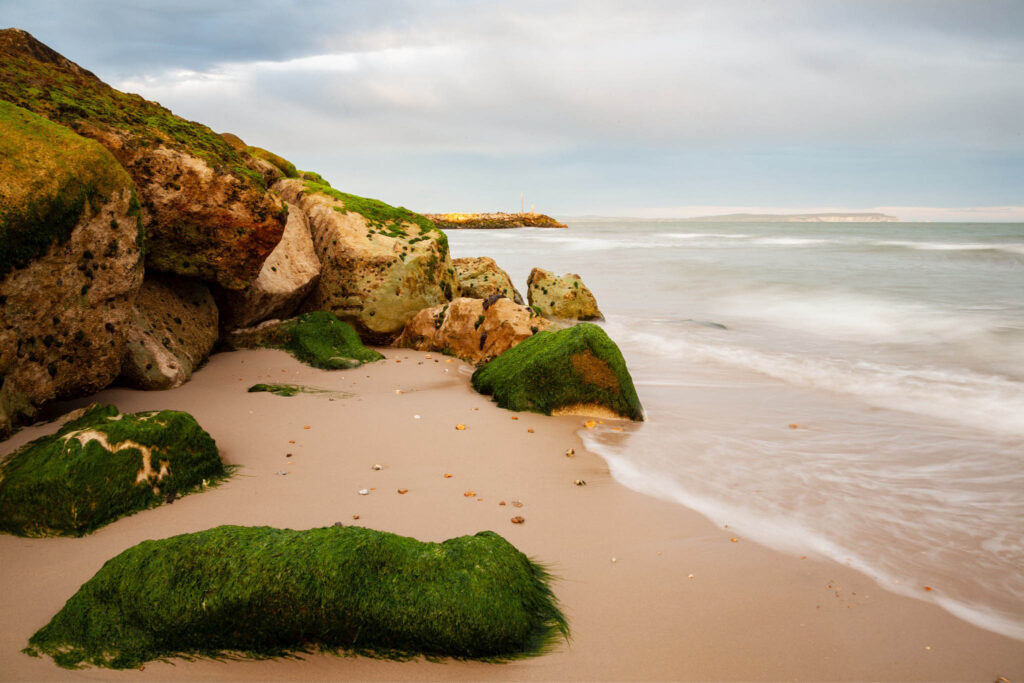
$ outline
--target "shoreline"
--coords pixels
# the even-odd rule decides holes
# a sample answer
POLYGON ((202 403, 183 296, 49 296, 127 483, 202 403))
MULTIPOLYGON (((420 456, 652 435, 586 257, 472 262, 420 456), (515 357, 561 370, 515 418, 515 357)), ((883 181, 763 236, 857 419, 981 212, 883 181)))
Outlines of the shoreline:
MULTIPOLYGON (((886 591, 867 576, 829 560, 785 555, 723 530, 692 510, 633 491, 613 480, 603 459, 585 450, 577 432, 585 418, 504 411, 469 388, 470 365, 439 354, 384 348, 385 361, 346 371, 321 371, 298 363, 282 351, 265 350, 218 353, 186 385, 161 393, 115 388, 66 404, 72 407, 96 401, 115 403, 124 413, 164 407, 189 411, 217 441, 226 463, 242 466, 226 484, 122 519, 84 538, 29 539, 0 535, 0 611, 6 616, 0 636, 0 680, 108 679, 205 680, 238 679, 310 680, 352 678, 366 680, 989 680, 1024 677, 1024 645, 963 622, 935 605, 886 591), (491 528, 527 554, 549 566, 558 580, 552 585, 570 621, 573 639, 543 656, 501 664, 446 660, 402 662, 316 654, 298 659, 149 663, 144 671, 66 670, 19 653, 27 641, 106 560, 135 543, 224 524, 267 525, 304 529, 338 521, 434 541, 491 528), (303 394, 289 398, 245 391, 259 381, 307 384, 353 394, 345 399, 303 394), (511 524, 514 513, 526 517, 525 525, 511 524), (522 500, 520 510, 497 503, 522 500), (373 486, 370 496, 357 496, 357 489, 373 486)), ((1 445, 5 454, 56 426, 27 427, 1 445)))

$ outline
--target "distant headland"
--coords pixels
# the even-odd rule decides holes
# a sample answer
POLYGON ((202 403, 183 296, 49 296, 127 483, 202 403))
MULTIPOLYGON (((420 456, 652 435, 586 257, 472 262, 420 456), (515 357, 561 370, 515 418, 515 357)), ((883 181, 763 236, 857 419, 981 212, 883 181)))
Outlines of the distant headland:
POLYGON ((456 229, 501 229, 525 227, 566 228, 566 225, 549 216, 534 212, 527 212, 511 213, 498 212, 494 213, 459 213, 425 214, 438 228, 445 230, 456 229))
POLYGON ((739 213, 733 214, 705 216, 681 219, 690 222, 899 222, 900 218, 880 213, 821 213, 799 214, 756 214, 739 213))

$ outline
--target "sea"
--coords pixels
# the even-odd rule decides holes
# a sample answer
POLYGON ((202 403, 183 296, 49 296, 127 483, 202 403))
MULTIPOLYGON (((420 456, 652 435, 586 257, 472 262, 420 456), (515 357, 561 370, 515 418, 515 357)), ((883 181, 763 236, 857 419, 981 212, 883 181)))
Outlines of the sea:
POLYGON ((569 229, 452 230, 449 234, 452 256, 491 256, 506 270, 522 293, 532 267, 579 274, 595 296, 606 319, 600 323, 623 352, 646 412, 646 421, 615 433, 608 424, 580 432, 588 449, 604 457, 615 479, 630 488, 689 507, 735 534, 791 554, 819 554, 868 574, 887 590, 934 602, 967 622, 1024 641, 1024 224, 932 223, 728 223, 605 219, 569 222, 569 229))

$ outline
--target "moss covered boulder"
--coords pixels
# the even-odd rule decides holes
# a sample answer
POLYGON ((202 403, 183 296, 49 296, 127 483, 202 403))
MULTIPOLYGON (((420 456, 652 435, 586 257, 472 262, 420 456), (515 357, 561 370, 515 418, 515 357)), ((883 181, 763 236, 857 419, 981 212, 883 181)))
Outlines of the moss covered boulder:
POLYGON ((476 371, 472 377, 472 386, 480 393, 492 396, 501 407, 519 411, 532 411, 547 414, 579 414, 643 420, 643 410, 620 350, 601 328, 591 323, 583 323, 555 332, 539 332, 476 371))
POLYGON ((321 648, 400 658, 418 655, 502 659, 541 654, 569 632, 551 589, 547 573, 499 535, 489 531, 432 543, 359 527, 333 527, 299 530, 264 527, 223 526, 199 532, 140 543, 110 560, 70 598, 58 614, 30 639, 29 653, 51 655, 60 666, 73 667, 84 663, 113 668, 133 668, 157 658, 235 655, 264 657, 321 648))
POLYGON ((255 327, 236 330, 226 336, 224 343, 230 349, 259 348, 278 348, 288 351, 297 359, 314 367, 331 370, 352 368, 384 358, 381 354, 364 346, 353 328, 329 312, 318 311, 304 314, 292 319, 267 321, 255 327))
POLYGON ((515 288, 508 274, 498 266, 494 260, 488 257, 466 257, 452 260, 459 286, 460 295, 465 297, 485 299, 493 295, 504 296, 518 304, 523 305, 524 301, 521 295, 515 288))
POLYGON ((575 320, 587 320, 604 319, 595 298, 588 288, 584 285, 579 275, 570 273, 560 276, 539 268, 533 268, 528 279, 528 296, 529 304, 545 317, 575 320))
POLYGON ((55 434, 34 440, 0 461, 0 531, 25 536, 65 535, 81 536, 121 517, 158 504, 222 479, 226 474, 214 441, 188 413, 172 411, 120 414, 116 407, 95 405, 61 427, 55 434))
POLYGON ((320 279, 303 306, 304 310, 328 310, 355 327, 363 339, 371 343, 386 344, 393 340, 416 312, 451 300, 457 292, 457 283, 449 254, 446 236, 421 215, 374 200, 343 193, 310 180, 282 180, 275 187, 287 201, 300 207, 308 216, 316 251, 322 266, 320 279))
POLYGON ((140 389, 157 390, 174 388, 189 380, 195 369, 207 359, 218 338, 218 311, 212 295, 206 284, 198 280, 165 274, 148 274, 132 306, 132 320, 122 364, 121 380, 126 384, 140 389))
POLYGON ((261 174, 250 167, 252 158, 245 150, 239 151, 207 127, 178 117, 158 104, 114 89, 19 29, 0 30, 0 99, 16 104, 102 143, 127 170, 138 188, 146 231, 146 265, 152 269, 197 277, 231 289, 241 289, 255 279, 265 258, 279 241, 285 224, 284 206, 267 191, 261 174))
POLYGON ((403 332, 394 342, 395 346, 428 351, 439 351, 477 364, 489 361, 549 326, 549 321, 535 314, 532 310, 500 295, 492 295, 489 299, 457 298, 450 303, 420 311, 407 324, 403 332))
POLYGON ((261 321, 273 318, 282 318, 291 316, 316 284, 321 268, 312 240, 307 219, 304 212, 293 205, 289 205, 288 221, 281 241, 264 263, 256 280, 243 290, 222 290, 217 293, 221 317, 220 322, 222 329, 229 330, 251 326, 261 321))
POLYGON ((97 143, 16 106, 0 100, 0 440, 7 437, 17 423, 31 419, 45 401, 88 394, 107 386, 117 375, 125 346, 132 300, 142 281, 139 213, 130 177, 107 150, 97 143))

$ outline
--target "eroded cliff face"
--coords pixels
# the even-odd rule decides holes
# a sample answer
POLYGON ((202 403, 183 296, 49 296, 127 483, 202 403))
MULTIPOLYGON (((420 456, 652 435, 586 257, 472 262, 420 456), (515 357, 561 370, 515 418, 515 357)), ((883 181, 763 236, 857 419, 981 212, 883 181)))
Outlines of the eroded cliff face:
POLYGON ((445 235, 421 215, 374 200, 338 192, 325 185, 309 181, 288 179, 277 182, 275 188, 287 201, 304 211, 309 221, 316 253, 321 263, 320 279, 300 310, 307 311, 324 310, 353 325, 365 341, 381 344, 390 343, 402 330, 408 320, 420 310, 450 301, 459 290, 445 235))
POLYGON ((266 189, 262 174, 252 168, 254 159, 243 150, 239 151, 204 125, 182 119, 156 103, 115 90, 84 69, 44 45, 22 30, 0 30, 0 98, 50 119, 103 144, 126 169, 137 186, 145 231, 146 263, 149 268, 203 279, 229 289, 242 289, 256 278, 265 259, 279 242, 284 229, 286 210, 266 189))
POLYGON ((0 438, 6 437, 17 423, 29 420, 46 401, 89 394, 106 387, 117 375, 124 350, 132 300, 142 281, 139 211, 130 177, 107 150, 100 145, 43 118, 4 102, 0 102, 0 438))

